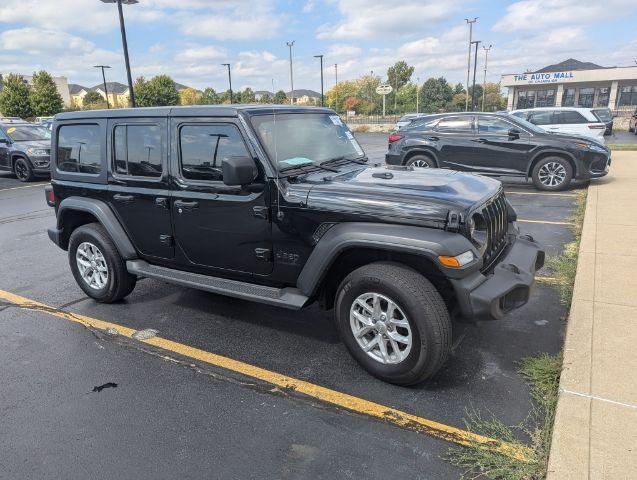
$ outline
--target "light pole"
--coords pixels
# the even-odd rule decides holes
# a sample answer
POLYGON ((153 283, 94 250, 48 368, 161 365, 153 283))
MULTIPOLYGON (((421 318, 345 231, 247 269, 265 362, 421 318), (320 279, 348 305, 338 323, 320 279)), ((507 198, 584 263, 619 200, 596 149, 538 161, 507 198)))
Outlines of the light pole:
POLYGON ((231 67, 230 63, 223 63, 222 66, 226 66, 228 71, 229 86, 230 98, 230 104, 234 103, 233 102, 233 94, 231 76, 231 67))
POLYGON ((286 42, 286 44, 289 48, 289 53, 290 71, 291 93, 290 102, 291 106, 294 102, 294 94, 293 73, 292 47, 294 46, 295 42, 296 41, 291 41, 293 42, 286 42))
POLYGON ((373 86, 373 78, 374 74, 373 70, 371 70, 370 75, 370 84, 369 88, 370 100, 369 115, 370 119, 372 115, 373 101, 373 90, 372 92, 373 86))
POLYGON ((477 22, 478 17, 474 17, 474 20, 465 19, 465 20, 469 26, 469 37, 468 60, 467 74, 466 93, 466 101, 465 110, 468 110, 469 98, 469 84, 470 78, 471 60, 471 56, 472 36, 472 32, 473 24, 477 22))
POLYGON ((335 70, 335 108, 334 110, 338 113, 338 65, 337 63, 334 64, 335 70))
POLYGON ((320 55, 316 55, 313 57, 321 59, 320 60, 320 64, 321 80, 321 105, 323 108, 324 104, 324 87, 323 66, 323 56, 322 54, 320 55))
POLYGON ((475 41, 471 43, 476 45, 475 46, 474 66, 473 75, 473 82, 472 86, 471 103, 471 111, 475 111, 475 91, 476 75, 477 59, 478 45, 482 42, 480 41, 475 41))
POLYGON ((139 0, 100 0, 104 3, 117 3, 119 18, 122 41, 123 46, 129 91, 129 96, 132 107, 136 107, 136 103, 134 91, 130 66, 128 50, 125 27, 122 4, 130 5, 137 4, 139 0))
POLYGON ((103 85, 106 99, 107 107, 109 110, 110 108, 110 103, 109 105, 107 86, 105 76, 105 71, 103 71, 107 68, 111 68, 110 66, 106 65, 95 65, 94 68, 101 68, 103 79, 103 85))
POLYGON ((485 111, 485 107, 486 85, 487 68, 488 60, 488 56, 489 52, 492 47, 491 43, 488 48, 484 46, 483 47, 485 54, 484 74, 483 85, 482 107, 482 111, 484 112, 485 111))
POLYGON ((419 88, 420 78, 418 77, 415 79, 417 80, 416 87, 417 87, 416 92, 416 113, 419 113, 419 88))

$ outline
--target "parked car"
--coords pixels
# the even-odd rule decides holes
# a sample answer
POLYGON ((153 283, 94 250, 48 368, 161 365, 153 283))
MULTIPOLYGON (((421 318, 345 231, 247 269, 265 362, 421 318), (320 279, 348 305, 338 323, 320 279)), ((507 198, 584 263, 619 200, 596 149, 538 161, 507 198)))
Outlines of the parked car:
POLYGON ((422 117, 426 116, 427 114, 422 113, 418 113, 416 114, 407 114, 400 117, 396 123, 394 127, 395 130, 399 130, 410 124, 415 120, 422 117))
POLYGON ((356 360, 374 376, 401 385, 415 384, 436 373, 451 351, 451 318, 496 319, 528 302, 536 272, 544 263, 544 251, 529 235, 520 235, 514 223, 516 216, 498 180, 442 170, 428 171, 370 164, 359 144, 335 112, 324 108, 255 105, 146 108, 91 111, 58 114, 53 127, 52 184, 45 191, 47 203, 55 208, 58 224, 48 231, 50 238, 68 253, 72 273, 83 291, 98 302, 113 303, 131 294, 139 277, 148 277, 255 302, 299 310, 317 301, 324 308, 333 310, 342 339, 356 360))
POLYGON ((604 134, 606 136, 610 136, 613 132, 613 128, 614 120, 615 116, 609 108, 596 108, 591 110, 600 121, 604 123, 606 127, 604 134))
POLYGON ((0 171, 12 171, 21 182, 28 182, 33 180, 38 176, 48 176, 50 172, 49 168, 50 164, 51 132, 44 127, 24 122, 12 121, 8 123, 0 122, 0 171))
POLYGON ((629 121, 629 132, 634 132, 637 136, 637 109, 635 109, 629 121))
POLYGON ((421 167, 437 167, 477 173, 494 176, 515 176, 531 178, 539 190, 560 190, 568 187, 572 180, 585 180, 601 177, 608 173, 611 154, 609 149, 587 137, 548 133, 535 125, 514 116, 488 113, 453 113, 434 115, 423 119, 389 136, 389 148, 385 158, 388 164, 421 167))
POLYGON ((520 110, 514 110, 509 113, 512 115, 521 118, 542 128, 550 133, 559 133, 582 136, 591 138, 601 144, 605 144, 604 135, 606 128, 606 124, 601 121, 590 108, 563 107, 552 107, 548 108, 540 108, 520 110))

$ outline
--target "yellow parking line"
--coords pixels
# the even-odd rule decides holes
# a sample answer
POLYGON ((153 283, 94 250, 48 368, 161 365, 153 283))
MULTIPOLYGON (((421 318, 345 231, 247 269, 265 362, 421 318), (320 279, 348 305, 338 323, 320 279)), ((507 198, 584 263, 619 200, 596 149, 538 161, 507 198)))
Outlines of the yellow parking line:
POLYGON ((571 226, 575 224, 571 222, 550 221, 540 220, 518 219, 517 222, 526 223, 548 224, 557 225, 562 225, 571 226))
POLYGON ((7 191, 20 189, 31 188, 46 185, 50 184, 48 183, 50 182, 45 182, 43 183, 38 183, 24 186, 16 187, 12 187, 8 188, 0 189, 0 191, 7 191))
MULTIPOLYGON (((138 341, 224 369, 263 381, 285 390, 299 393, 346 410, 371 417, 408 429, 461 445, 476 445, 522 461, 530 457, 528 448, 503 442, 408 413, 370 401, 258 367, 253 365, 159 337, 153 338, 138 341)), ((124 326, 78 314, 60 310, 33 300, 0 290, 0 298, 19 307, 42 312, 96 329, 104 330, 115 329, 118 334, 131 338, 136 331, 124 326)))
POLYGON ((531 192, 505 191, 506 195, 540 195, 547 196, 570 197, 577 197, 580 195, 576 194, 555 193, 539 192, 531 192))

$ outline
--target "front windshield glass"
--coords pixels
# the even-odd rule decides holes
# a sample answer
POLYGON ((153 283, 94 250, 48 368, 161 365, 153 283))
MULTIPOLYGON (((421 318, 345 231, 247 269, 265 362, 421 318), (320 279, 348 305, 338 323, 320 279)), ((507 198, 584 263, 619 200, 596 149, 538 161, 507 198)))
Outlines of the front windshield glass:
POLYGON ((252 117, 252 122, 260 140, 271 160, 276 163, 279 169, 316 164, 341 157, 355 159, 364 156, 364 152, 348 128, 337 114, 321 113, 301 114, 275 114, 259 115, 252 117))
POLYGON ((51 140, 51 132, 45 127, 33 125, 20 125, 18 126, 10 126, 6 131, 13 141, 19 142, 22 141, 47 140, 51 140))

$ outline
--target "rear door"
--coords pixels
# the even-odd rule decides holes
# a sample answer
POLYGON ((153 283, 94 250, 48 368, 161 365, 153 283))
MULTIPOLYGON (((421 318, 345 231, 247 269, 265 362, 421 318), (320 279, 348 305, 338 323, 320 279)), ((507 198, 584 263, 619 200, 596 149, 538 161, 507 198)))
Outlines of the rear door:
POLYGON ((117 215, 135 246, 143 256, 161 259, 173 259, 174 253, 170 209, 170 195, 168 175, 168 147, 167 118, 113 119, 108 121, 109 172, 108 202, 117 215))
POLYGON ((573 135, 577 135, 592 136, 588 126, 589 121, 579 112, 572 110, 559 110, 554 112, 554 120, 552 125, 550 125, 550 130, 573 135))
POLYGON ((440 168, 447 168, 464 171, 465 170, 473 171, 480 168, 480 164, 476 164, 475 148, 474 115, 455 115, 442 118, 437 124, 430 135, 428 135, 428 139, 436 144, 439 164, 440 168))
POLYGON ((474 141, 480 149, 476 151, 476 162, 482 164, 482 169, 485 173, 518 175, 526 173, 529 151, 531 147, 529 141, 529 134, 513 124, 499 117, 477 115, 477 134, 474 141))

